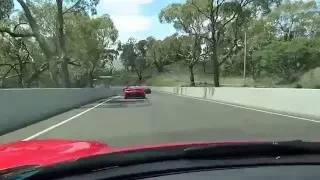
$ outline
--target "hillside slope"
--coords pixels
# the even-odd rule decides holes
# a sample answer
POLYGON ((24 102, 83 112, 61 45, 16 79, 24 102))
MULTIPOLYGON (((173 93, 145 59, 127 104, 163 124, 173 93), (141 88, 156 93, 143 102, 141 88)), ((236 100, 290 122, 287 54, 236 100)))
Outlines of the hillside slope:
MULTIPOLYGON (((159 73, 154 69, 151 68, 144 71, 144 78, 143 83, 150 86, 188 86, 190 82, 188 69, 186 65, 180 62, 175 63, 164 67, 164 73, 159 73)), ((280 78, 268 76, 254 79, 251 77, 246 77, 246 86, 251 87, 286 87, 290 88, 294 87, 313 88, 320 88, 320 68, 318 68, 308 72, 301 76, 299 80, 293 83, 287 84, 280 84, 281 80, 280 78)), ((202 65, 196 65, 194 69, 196 85, 199 86, 213 86, 213 77, 211 68, 206 67, 205 73, 202 65)), ((138 83, 137 76, 135 73, 130 73, 121 71, 114 75, 114 79, 113 84, 119 84, 123 85, 134 84, 138 83)), ((237 87, 242 87, 244 83, 243 76, 242 78, 241 74, 238 76, 223 76, 219 79, 222 86, 237 87)))

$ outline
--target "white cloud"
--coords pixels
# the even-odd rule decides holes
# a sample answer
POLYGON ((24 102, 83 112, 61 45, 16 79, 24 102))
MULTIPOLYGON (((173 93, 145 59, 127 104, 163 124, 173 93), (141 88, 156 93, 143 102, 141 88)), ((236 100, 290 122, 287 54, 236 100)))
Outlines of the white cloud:
POLYGON ((152 24, 152 18, 150 17, 141 16, 137 15, 113 15, 112 18, 114 21, 117 28, 124 31, 129 32, 134 32, 147 30, 151 28, 152 24))
POLYGON ((144 31, 146 31, 152 28, 152 17, 146 16, 141 15, 141 6, 146 5, 152 3, 153 0, 101 0, 99 6, 101 10, 105 13, 109 14, 113 20, 117 29, 119 30, 121 37, 121 34, 127 34, 139 32, 144 31))
POLYGON ((102 8, 111 14, 136 14, 134 15, 139 14, 139 6, 149 4, 153 2, 153 0, 101 0, 100 2, 100 6, 102 6, 102 8))

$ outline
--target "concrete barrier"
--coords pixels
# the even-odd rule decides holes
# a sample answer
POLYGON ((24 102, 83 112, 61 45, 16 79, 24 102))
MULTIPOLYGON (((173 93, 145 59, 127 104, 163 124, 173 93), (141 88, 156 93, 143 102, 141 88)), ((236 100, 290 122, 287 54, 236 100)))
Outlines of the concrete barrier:
POLYGON ((90 88, 78 89, 74 88, 66 89, 53 89, 6 89, 0 90, 0 113, 1 117, 0 122, 0 135, 2 135, 22 128, 50 117, 69 110, 97 100, 103 98, 109 97, 115 95, 115 91, 107 88, 90 88))
POLYGON ((320 117, 320 90, 312 89, 300 89, 278 88, 233 88, 223 87, 219 88, 207 87, 152 87, 152 90, 186 96, 198 98, 208 99, 233 104, 260 109, 269 110, 290 114, 307 116, 316 117, 320 117))

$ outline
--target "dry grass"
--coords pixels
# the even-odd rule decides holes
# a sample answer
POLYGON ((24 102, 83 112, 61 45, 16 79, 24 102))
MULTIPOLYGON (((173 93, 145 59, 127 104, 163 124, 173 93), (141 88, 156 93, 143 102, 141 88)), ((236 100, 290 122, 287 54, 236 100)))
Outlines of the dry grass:
POLYGON ((314 69, 308 72, 301 76, 301 77, 298 82, 298 84, 299 84, 304 88, 315 88, 320 89, 320 68, 315 68, 317 69, 314 69))
MULTIPOLYGON (((176 63, 169 66, 165 66, 165 72, 161 73, 157 73, 156 69, 149 69, 143 73, 147 77, 146 84, 152 86, 188 86, 190 83, 188 70, 184 64, 180 63, 176 63)), ((302 88, 320 88, 320 68, 318 68, 305 73, 297 82, 290 84, 278 84, 281 80, 275 77, 267 76, 260 78, 254 79, 250 77, 246 77, 246 87, 254 87, 277 88, 295 88, 299 86, 302 88)), ((201 66, 196 66, 194 67, 196 86, 213 86, 213 74, 204 74, 201 66)), ((238 87, 244 87, 244 82, 243 77, 221 77, 220 82, 221 86, 238 87)), ((136 78, 136 74, 131 74, 130 77, 123 77, 122 81, 131 81, 136 78)))

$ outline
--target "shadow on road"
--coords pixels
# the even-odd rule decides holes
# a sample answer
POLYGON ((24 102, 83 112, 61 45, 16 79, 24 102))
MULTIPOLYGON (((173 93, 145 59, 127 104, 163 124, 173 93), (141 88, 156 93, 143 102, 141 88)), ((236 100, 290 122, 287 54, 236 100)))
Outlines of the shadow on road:
MULTIPOLYGON (((118 97, 120 98, 113 99, 95 108, 131 108, 142 107, 146 107, 151 105, 151 103, 149 99, 125 99, 122 97, 118 97)), ((107 99, 102 99, 92 103, 88 104, 81 107, 79 108, 91 108, 105 101, 107 99)))

